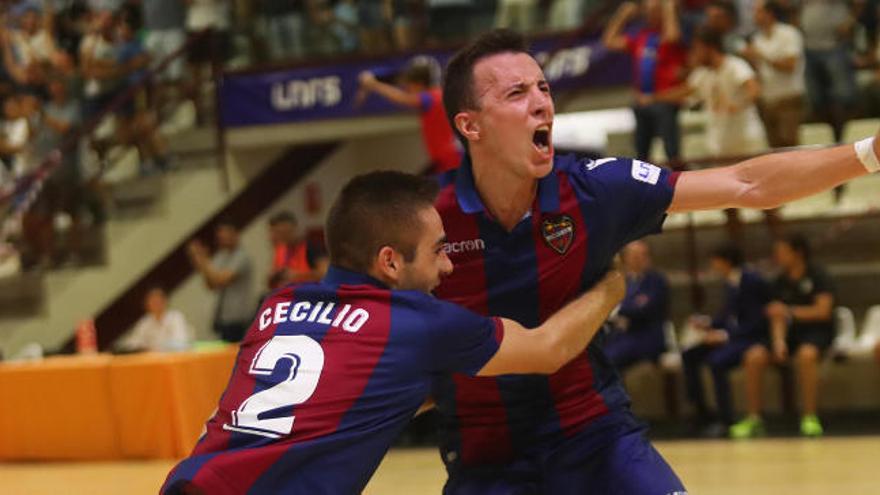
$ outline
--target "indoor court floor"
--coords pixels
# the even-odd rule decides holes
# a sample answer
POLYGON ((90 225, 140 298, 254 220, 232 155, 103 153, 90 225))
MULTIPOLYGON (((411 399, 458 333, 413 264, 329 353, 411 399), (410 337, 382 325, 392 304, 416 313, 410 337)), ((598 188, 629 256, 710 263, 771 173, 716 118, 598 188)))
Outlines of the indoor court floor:
MULTIPOLYGON (((817 440, 785 439, 769 439, 746 442, 714 441, 664 441, 654 443, 680 475, 692 495, 826 495, 830 493, 852 495, 880 495, 880 436, 866 437, 836 437, 817 440)), ((133 461, 108 463, 0 463, 0 492, 4 495, 49 495, 156 494, 162 480, 174 463, 169 461, 133 461)), ((438 455, 434 449, 396 449, 389 454, 365 492, 369 495, 396 494, 439 494, 444 478, 438 455)))

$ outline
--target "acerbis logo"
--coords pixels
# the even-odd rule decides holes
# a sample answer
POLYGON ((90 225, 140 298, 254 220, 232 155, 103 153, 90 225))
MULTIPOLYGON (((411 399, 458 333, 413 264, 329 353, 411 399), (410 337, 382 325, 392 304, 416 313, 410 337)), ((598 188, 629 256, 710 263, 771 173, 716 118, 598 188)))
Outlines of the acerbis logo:
POLYGON ((481 239, 476 239, 445 243, 443 249, 447 254, 460 253, 466 253, 485 250, 485 242, 481 239))

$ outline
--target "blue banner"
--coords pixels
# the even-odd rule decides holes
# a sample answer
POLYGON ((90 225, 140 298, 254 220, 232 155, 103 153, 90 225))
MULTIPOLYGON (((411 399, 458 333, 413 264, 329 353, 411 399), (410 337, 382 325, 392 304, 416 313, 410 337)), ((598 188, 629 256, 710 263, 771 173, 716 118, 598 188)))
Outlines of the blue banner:
MULTIPOLYGON (((380 78, 392 78, 401 71, 416 57, 425 59, 438 68, 443 67, 452 55, 452 51, 429 52, 418 55, 394 56, 386 59, 257 73, 231 73, 224 75, 220 89, 222 120, 224 127, 236 127, 367 116, 401 112, 400 108, 373 94, 362 101, 358 99, 358 75, 367 69, 380 78)), ((628 84, 632 78, 629 55, 606 51, 596 34, 579 39, 557 38, 533 42, 532 53, 543 67, 548 81, 555 92, 581 88, 628 84)))

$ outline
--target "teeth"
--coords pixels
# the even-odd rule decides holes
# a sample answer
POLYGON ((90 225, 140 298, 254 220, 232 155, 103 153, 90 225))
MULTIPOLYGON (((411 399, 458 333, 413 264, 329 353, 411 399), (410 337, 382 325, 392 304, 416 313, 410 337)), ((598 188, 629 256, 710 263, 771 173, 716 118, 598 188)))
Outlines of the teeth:
POLYGON ((550 126, 546 124, 540 126, 535 130, 541 131, 545 131, 549 132, 550 130, 550 126))

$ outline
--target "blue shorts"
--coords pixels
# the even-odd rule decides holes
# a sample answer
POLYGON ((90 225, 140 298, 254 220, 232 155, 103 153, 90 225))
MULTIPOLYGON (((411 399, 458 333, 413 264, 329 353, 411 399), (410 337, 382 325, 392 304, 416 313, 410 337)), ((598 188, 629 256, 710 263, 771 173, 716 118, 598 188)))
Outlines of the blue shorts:
POLYGON ((525 458, 497 467, 464 468, 451 473, 444 490, 444 495, 582 495, 587 494, 610 495, 687 495, 684 486, 672 469, 646 438, 646 428, 627 413, 623 420, 617 419, 611 424, 592 425, 584 432, 553 447, 543 447, 525 458), (595 439, 597 435, 604 440, 602 445, 596 445, 595 439), (598 429, 605 430, 597 434, 598 429))

